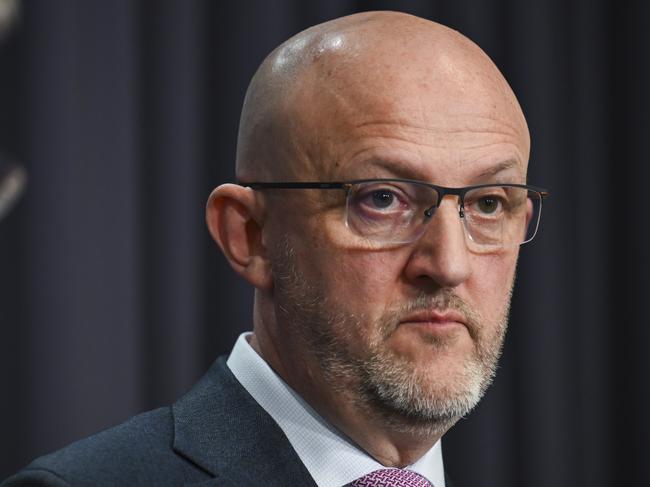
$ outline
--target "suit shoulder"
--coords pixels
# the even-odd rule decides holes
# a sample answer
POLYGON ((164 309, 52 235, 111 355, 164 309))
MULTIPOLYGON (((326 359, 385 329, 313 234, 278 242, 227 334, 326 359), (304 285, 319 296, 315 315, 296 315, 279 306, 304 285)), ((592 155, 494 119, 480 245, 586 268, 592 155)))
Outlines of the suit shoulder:
POLYGON ((3 487, 37 487, 41 486, 46 487, 68 487, 70 484, 53 472, 40 468, 29 466, 17 474, 5 480, 1 485, 3 487))
POLYGON ((183 474, 180 459, 172 452, 173 430, 173 423, 171 407, 164 407, 135 416, 119 425, 76 442, 62 449, 35 460, 23 470, 2 484, 2 486, 35 485, 61 486, 66 485, 114 485, 124 483, 134 485, 166 485, 183 483, 183 474))

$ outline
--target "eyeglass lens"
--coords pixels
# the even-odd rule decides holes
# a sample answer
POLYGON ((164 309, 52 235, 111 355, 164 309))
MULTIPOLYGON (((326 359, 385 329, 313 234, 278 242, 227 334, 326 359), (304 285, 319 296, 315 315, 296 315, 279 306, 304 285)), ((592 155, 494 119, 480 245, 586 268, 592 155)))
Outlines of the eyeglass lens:
MULTIPOLYGON (((346 212, 346 225, 356 234, 375 242, 390 244, 412 242, 424 232, 426 225, 435 215, 439 197, 438 192, 432 187, 416 182, 392 181, 373 181, 353 184, 348 193, 346 212)), ((516 246, 529 241, 535 236, 541 212, 541 195, 525 188, 495 185, 468 190, 465 194, 461 213, 470 242, 484 248, 516 246)))

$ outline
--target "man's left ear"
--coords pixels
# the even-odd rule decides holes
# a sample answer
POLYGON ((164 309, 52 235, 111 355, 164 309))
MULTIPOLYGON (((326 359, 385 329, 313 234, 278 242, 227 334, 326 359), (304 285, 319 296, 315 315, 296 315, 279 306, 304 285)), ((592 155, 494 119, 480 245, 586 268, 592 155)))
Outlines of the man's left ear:
POLYGON ((207 203, 206 212, 206 223, 213 238, 219 246, 233 269, 257 289, 264 290, 271 290, 273 282, 270 263, 262 236, 263 218, 262 209, 253 190, 234 184, 225 184, 216 188, 211 194, 207 203))

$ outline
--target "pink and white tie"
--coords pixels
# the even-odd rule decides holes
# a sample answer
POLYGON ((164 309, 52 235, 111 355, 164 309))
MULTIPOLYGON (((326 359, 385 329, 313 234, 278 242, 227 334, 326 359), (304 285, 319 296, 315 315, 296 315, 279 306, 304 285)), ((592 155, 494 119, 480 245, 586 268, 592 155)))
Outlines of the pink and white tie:
POLYGON ((433 487, 431 483, 424 477, 412 471, 400 469, 382 469, 371 472, 347 485, 350 487, 433 487))

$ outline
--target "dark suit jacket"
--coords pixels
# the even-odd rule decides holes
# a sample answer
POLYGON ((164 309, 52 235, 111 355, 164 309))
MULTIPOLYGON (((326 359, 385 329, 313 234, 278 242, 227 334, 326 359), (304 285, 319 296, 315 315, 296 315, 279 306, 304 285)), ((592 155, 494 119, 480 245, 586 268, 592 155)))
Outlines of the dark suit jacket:
POLYGON ((316 486, 314 481, 279 427, 238 382, 226 365, 225 358, 221 356, 193 389, 173 405, 141 414, 118 426, 75 443, 59 451, 37 459, 20 472, 2 483, 2 487, 43 485, 50 486, 105 485, 206 486, 316 486))

